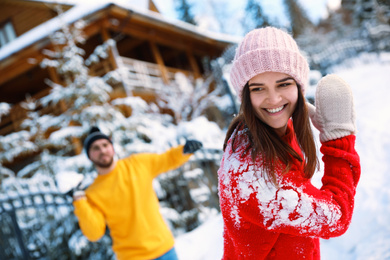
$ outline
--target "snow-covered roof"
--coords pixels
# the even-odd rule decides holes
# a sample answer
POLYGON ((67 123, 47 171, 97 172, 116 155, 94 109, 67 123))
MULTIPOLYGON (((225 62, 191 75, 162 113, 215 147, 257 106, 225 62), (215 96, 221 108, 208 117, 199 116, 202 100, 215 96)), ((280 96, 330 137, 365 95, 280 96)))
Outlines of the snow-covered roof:
MULTIPOLYGON (((164 17, 161 14, 147 10, 143 5, 137 6, 136 4, 140 1, 145 1, 143 0, 130 1, 120 0, 116 0, 112 1, 99 1, 77 4, 66 12, 61 16, 58 16, 38 26, 23 34, 13 41, 6 45, 0 48, 0 61, 44 38, 56 31, 60 29, 62 24, 65 23, 70 24, 87 16, 105 8, 113 4, 122 8, 130 10, 137 14, 142 15, 154 21, 164 23, 169 25, 192 33, 199 36, 213 39, 217 41, 234 43, 239 41, 239 37, 208 31, 203 31, 198 27, 175 19, 164 17)), ((76 0, 65 0, 61 1, 56 1, 65 4, 70 4, 70 2, 76 0)), ((40 0, 41 2, 48 0, 40 0)))
POLYGON ((138 6, 139 8, 146 9, 148 8, 149 0, 81 0, 83 1, 77 0, 29 0, 27 1, 35 2, 39 2, 51 4, 55 4, 70 5, 74 6, 82 4, 86 4, 87 5, 95 3, 105 3, 110 2, 116 4, 129 4, 134 6, 138 6))

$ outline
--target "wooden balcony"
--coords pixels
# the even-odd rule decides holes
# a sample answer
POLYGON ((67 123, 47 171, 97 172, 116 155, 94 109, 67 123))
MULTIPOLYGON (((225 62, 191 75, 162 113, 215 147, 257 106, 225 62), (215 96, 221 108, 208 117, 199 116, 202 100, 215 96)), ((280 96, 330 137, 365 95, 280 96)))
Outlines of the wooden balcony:
MULTIPOLYGON (((191 72, 169 67, 162 67, 154 63, 137 60, 125 57, 118 57, 119 59, 120 68, 126 71, 127 78, 122 76, 122 90, 114 87, 114 93, 112 93, 112 99, 122 96, 126 96, 129 91, 141 96, 149 102, 152 94, 164 87, 169 86, 173 91, 177 89, 175 79, 175 74, 180 72, 190 77, 194 77, 191 72)), ((13 106, 9 114, 7 115, 3 115, 0 119, 0 135, 6 135, 21 130, 22 121, 27 118, 27 111, 20 103, 13 106)), ((90 68, 90 76, 103 76, 114 69, 111 62, 107 59, 95 65, 90 68)), ((41 115, 46 114, 58 114, 67 110, 63 103, 62 105, 39 108, 38 111, 41 115)), ((47 88, 31 97, 36 100, 49 94, 50 88, 47 88)))

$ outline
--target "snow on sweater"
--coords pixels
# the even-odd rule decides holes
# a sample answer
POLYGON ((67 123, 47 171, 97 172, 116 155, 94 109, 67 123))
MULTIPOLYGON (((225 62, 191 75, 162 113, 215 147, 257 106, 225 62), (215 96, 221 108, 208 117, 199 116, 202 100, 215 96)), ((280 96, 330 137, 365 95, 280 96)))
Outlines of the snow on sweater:
MULTIPOLYGON (((302 164, 295 159, 289 172, 282 176, 280 168, 277 188, 260 170, 261 158, 257 159, 255 166, 249 152, 244 153, 249 144, 245 130, 239 130, 235 142, 235 152, 232 151, 230 139, 225 150, 218 174, 219 180, 219 192, 221 208, 224 221, 224 254, 223 259, 320 259, 319 238, 327 238, 341 235, 346 231, 350 223, 353 211, 355 190, 360 176, 360 167, 359 158, 354 148, 355 136, 349 136, 322 144, 321 151, 324 155, 325 168, 322 188, 319 190, 312 185, 309 179, 304 178, 302 164)), ((284 139, 292 146, 294 150, 301 154, 292 126, 290 121, 287 133, 284 139)))

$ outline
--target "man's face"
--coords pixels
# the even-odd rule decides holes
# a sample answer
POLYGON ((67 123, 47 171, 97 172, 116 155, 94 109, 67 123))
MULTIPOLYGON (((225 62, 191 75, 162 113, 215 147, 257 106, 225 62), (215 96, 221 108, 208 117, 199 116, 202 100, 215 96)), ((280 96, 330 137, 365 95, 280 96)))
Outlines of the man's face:
POLYGON ((113 146, 110 141, 109 141, 105 139, 99 139, 95 141, 94 141, 90 147, 89 150, 89 157, 92 162, 98 167, 103 168, 108 168, 112 165, 114 158, 115 152, 113 146))

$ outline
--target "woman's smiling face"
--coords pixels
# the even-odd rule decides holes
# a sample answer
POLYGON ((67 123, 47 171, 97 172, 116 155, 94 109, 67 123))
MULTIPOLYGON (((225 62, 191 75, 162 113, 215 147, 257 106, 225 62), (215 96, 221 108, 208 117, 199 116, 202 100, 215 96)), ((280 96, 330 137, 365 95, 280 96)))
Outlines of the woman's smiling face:
POLYGON ((288 120, 292 115, 296 107, 298 99, 298 87, 294 79, 290 76, 286 74, 277 72, 266 72, 259 74, 249 80, 248 84, 249 86, 250 98, 252 106, 258 118, 265 123, 274 129, 279 136, 283 136, 286 132, 288 120))

